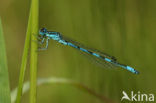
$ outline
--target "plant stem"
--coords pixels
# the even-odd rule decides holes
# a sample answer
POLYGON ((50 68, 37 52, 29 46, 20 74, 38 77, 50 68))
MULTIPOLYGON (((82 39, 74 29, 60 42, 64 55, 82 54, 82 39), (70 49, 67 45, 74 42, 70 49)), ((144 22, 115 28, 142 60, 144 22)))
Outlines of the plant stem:
POLYGON ((1 17, 0 19, 0 103, 10 103, 11 101, 10 93, 9 80, 8 70, 7 61, 6 51, 5 42, 3 34, 3 30, 1 21, 1 17))
POLYGON ((18 89, 16 100, 16 103, 21 103, 22 92, 24 79, 25 75, 26 66, 28 57, 28 53, 30 46, 30 41, 31 27, 31 12, 29 16, 29 17, 27 30, 25 42, 23 54, 22 59, 20 70, 20 74, 19 78, 18 89))
POLYGON ((32 0, 31 9, 31 16, 32 24, 31 22, 32 27, 31 34, 31 47, 30 62, 30 103, 36 103, 36 99, 37 89, 36 90, 37 84, 37 52, 38 46, 37 48, 37 43, 33 41, 37 41, 37 38, 36 37, 38 34, 38 16, 39 16, 38 12, 39 4, 38 0, 32 0), (37 35, 35 36, 33 35, 37 35))

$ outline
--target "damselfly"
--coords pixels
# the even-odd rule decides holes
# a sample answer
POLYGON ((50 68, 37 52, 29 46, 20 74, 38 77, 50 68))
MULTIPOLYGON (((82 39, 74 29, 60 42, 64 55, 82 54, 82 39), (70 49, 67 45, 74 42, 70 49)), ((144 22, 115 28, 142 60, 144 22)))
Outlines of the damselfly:
POLYGON ((45 51, 48 47, 49 38, 50 39, 51 39, 55 40, 64 45, 67 45, 77 49, 89 55, 91 55, 103 61, 107 64, 108 64, 112 65, 116 67, 120 67, 125 69, 135 74, 139 74, 139 72, 133 68, 129 66, 122 64, 121 64, 118 62, 117 61, 115 57, 111 56, 108 55, 108 54, 100 52, 96 50, 89 49, 83 46, 76 42, 69 39, 68 39, 62 35, 58 32, 51 31, 47 31, 47 29, 45 28, 41 28, 43 29, 40 29, 39 33, 41 41, 40 40, 41 44, 45 43, 43 42, 46 41, 46 45, 45 48, 41 48, 42 50, 44 49, 45 51))

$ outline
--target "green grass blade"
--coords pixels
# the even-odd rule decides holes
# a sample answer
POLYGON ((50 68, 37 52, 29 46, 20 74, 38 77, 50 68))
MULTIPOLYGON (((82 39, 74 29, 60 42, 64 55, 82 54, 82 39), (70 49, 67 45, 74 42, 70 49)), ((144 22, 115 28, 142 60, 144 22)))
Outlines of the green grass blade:
POLYGON ((30 103, 36 103, 37 85, 37 52, 38 46, 37 48, 37 43, 33 41, 37 41, 38 30, 38 20, 39 12, 38 14, 39 6, 39 1, 37 0, 32 0, 31 7, 31 19, 32 23, 31 24, 32 26, 31 35, 32 33, 31 38, 31 48, 30 63, 30 103), (34 36, 35 34, 36 36, 34 36))
POLYGON ((21 101, 22 93, 23 85, 25 74, 26 66, 28 58, 28 54, 30 46, 30 42, 31 32, 31 27, 32 29, 31 24, 32 24, 31 19, 31 12, 29 16, 29 17, 27 30, 25 42, 24 49, 23 53, 21 66, 20 71, 19 82, 18 86, 18 90, 16 99, 16 103, 20 103, 21 101))
POLYGON ((10 91, 9 84, 8 70, 7 63, 6 50, 5 52, 6 47, 5 49, 5 44, 3 34, 2 28, 1 17, 0 20, 0 103, 11 103, 10 91))
POLYGON ((21 101, 22 92, 24 79, 26 67, 28 57, 28 53, 30 46, 30 36, 31 38, 31 54, 30 67, 31 71, 30 69, 31 81, 30 79, 31 83, 30 96, 30 100, 31 102, 29 103, 35 103, 36 99, 33 98, 36 98, 36 87, 35 83, 36 79, 37 61, 37 43, 34 42, 34 40, 38 39, 33 35, 37 35, 38 33, 38 0, 32 0, 32 2, 30 12, 28 23, 28 27, 27 30, 25 43, 24 50, 22 58, 22 62, 21 64, 19 80, 17 96, 16 101, 16 103, 20 103, 21 101), (32 37, 31 35, 32 33, 32 37))

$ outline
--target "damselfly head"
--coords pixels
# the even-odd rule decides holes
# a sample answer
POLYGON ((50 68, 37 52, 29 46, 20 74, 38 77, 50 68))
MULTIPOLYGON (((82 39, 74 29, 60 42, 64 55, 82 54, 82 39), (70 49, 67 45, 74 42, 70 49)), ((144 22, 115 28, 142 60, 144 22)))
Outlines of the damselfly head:
POLYGON ((40 35, 44 36, 47 32, 47 29, 45 28, 40 29, 40 33, 39 31, 40 35))

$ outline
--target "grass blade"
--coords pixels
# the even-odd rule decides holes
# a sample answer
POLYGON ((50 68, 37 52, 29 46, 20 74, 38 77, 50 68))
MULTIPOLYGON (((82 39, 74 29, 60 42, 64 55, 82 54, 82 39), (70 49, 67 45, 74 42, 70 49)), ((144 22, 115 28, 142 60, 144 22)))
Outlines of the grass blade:
POLYGON ((32 0, 31 7, 31 19, 32 23, 31 24, 32 28, 31 33, 31 48, 30 63, 30 103, 36 103, 36 98, 37 90, 36 86, 37 88, 37 52, 38 46, 37 48, 37 43, 33 41, 37 41, 38 30, 38 20, 39 12, 38 14, 39 5, 39 1, 37 0, 32 0), (36 36, 34 36, 35 34, 36 36))
MULTIPOLYGON (((24 79, 26 67, 28 57, 28 53, 30 46, 30 39, 31 37, 31 42, 32 40, 32 39, 35 40, 36 40, 36 39, 34 35, 35 33, 37 36, 38 32, 38 0, 32 0, 30 11, 29 19, 28 22, 28 26, 27 30, 25 43, 24 50, 22 58, 22 62, 21 64, 19 80, 17 96, 16 101, 16 103, 20 103, 21 101, 22 92, 24 79), (32 33, 32 37, 31 35, 32 33)), ((30 72, 31 78, 30 78, 31 83, 31 87, 32 87, 30 90, 30 100, 31 102, 29 103, 35 103, 36 100, 33 98, 36 98, 36 88, 35 84, 36 78, 36 72, 35 72, 37 68, 37 51, 36 53, 37 47, 37 43, 33 42, 32 41, 31 43, 31 57, 30 70, 31 68, 30 72)))
POLYGON ((21 66, 20 69, 20 74, 19 79, 18 90, 16 99, 16 103, 20 103, 21 101, 23 86, 23 85, 25 74, 26 66, 28 58, 28 54, 30 46, 30 38, 31 34, 30 36, 31 32, 31 24, 30 26, 31 22, 31 18, 30 20, 31 14, 30 12, 29 18, 27 30, 25 42, 24 49, 23 53, 21 66))
POLYGON ((6 50, 5 52, 6 47, 5 49, 5 43, 3 35, 2 27, 1 18, 0 19, 0 103, 11 103, 10 91, 9 84, 8 70, 7 63, 6 50))

